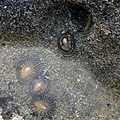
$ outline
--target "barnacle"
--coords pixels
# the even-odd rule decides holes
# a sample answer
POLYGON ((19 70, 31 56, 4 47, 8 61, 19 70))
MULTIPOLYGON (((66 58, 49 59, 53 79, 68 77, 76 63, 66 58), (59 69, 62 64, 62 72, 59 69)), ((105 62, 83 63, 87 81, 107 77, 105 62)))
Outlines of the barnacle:
POLYGON ((75 46, 75 41, 72 35, 70 34, 66 34, 64 35, 59 39, 58 40, 58 45, 59 49, 63 55, 64 56, 72 56, 73 52, 74 54, 75 46))
POLYGON ((43 117, 52 117, 54 114, 56 110, 56 104, 54 99, 53 98, 53 97, 46 95, 37 95, 33 97, 32 101, 32 105, 35 109, 35 111, 36 111, 43 117))
POLYGON ((24 55, 18 59, 18 62, 16 64, 16 76, 18 80, 26 81, 27 80, 32 80, 38 78, 39 76, 43 71, 45 65, 42 59, 43 58, 41 58, 38 56, 34 54, 35 55, 26 55, 26 56, 24 55))
POLYGON ((48 79, 44 78, 46 77, 40 76, 38 79, 34 80, 32 80, 29 86, 29 88, 30 94, 34 95, 35 94, 45 94, 48 90, 48 85, 49 87, 48 83, 48 79))

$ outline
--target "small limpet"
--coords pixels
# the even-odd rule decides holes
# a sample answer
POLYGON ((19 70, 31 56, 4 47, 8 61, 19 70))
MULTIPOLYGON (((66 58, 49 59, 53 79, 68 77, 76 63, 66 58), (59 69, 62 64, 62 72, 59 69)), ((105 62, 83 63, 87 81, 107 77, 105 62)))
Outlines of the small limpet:
POLYGON ((29 91, 31 95, 38 94, 44 94, 48 92, 48 86, 50 86, 48 83, 48 79, 42 76, 39 77, 39 78, 31 81, 29 87, 29 91))
POLYGON ((43 56, 40 57, 36 55, 27 55, 25 56, 20 57, 17 63, 16 64, 16 75, 17 79, 21 81, 21 82, 29 80, 31 81, 32 80, 38 78, 43 71, 45 66, 45 64, 41 57, 43 56))
POLYGON ((52 117, 55 113, 56 109, 56 105, 55 101, 52 96, 44 95, 37 95, 35 96, 34 96, 32 100, 32 105, 34 109, 35 107, 35 111, 36 111, 43 117, 47 117, 45 118, 49 117, 52 117))
POLYGON ((58 45, 59 49, 63 55, 64 56, 70 56, 74 53, 75 47, 75 41, 72 35, 68 34, 67 34, 63 36, 58 40, 58 45))

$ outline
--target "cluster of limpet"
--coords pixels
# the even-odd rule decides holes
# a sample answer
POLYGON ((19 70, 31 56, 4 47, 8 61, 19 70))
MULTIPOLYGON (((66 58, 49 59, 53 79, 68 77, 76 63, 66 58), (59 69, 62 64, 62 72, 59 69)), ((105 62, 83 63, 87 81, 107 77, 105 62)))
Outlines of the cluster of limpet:
POLYGON ((54 115, 56 107, 55 100, 51 97, 53 96, 48 95, 48 91, 50 86, 48 79, 44 76, 43 77, 43 72, 45 67, 43 62, 41 58, 35 55, 28 55, 24 56, 24 54, 18 61, 16 67, 16 76, 19 81, 23 83, 27 83, 25 85, 29 86, 29 93, 27 93, 31 96, 32 106, 34 107, 35 111, 39 113, 41 116, 42 117, 52 117, 54 115))

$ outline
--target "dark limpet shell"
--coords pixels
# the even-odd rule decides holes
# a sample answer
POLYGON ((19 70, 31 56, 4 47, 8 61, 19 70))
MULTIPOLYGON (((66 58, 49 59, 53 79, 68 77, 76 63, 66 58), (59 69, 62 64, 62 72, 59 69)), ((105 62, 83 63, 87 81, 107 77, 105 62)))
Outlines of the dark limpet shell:
POLYGON ((32 97, 32 106, 36 112, 37 111, 40 115, 41 116, 47 118, 51 117, 55 114, 56 108, 56 103, 53 97, 48 95, 36 95, 32 97))
POLYGON ((70 34, 66 34, 62 36, 58 41, 58 47, 63 56, 72 56, 74 54, 75 50, 75 41, 74 37, 70 34))

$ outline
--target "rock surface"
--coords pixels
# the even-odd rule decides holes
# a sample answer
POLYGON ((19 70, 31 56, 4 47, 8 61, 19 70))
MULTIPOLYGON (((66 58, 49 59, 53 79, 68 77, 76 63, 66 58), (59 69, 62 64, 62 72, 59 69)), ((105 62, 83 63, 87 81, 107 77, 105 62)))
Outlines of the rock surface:
POLYGON ((46 120, 50 119, 55 120, 120 120, 120 5, 119 1, 96 1, 92 0, 88 1, 74 0, 71 2, 61 2, 58 0, 1 0, 0 3, 0 119, 9 120, 46 120), (30 55, 34 54, 42 59, 46 64, 44 71, 39 76, 44 76, 49 80, 50 88, 48 94, 55 98, 56 104, 56 110, 55 115, 50 118, 42 118, 31 106, 30 102, 32 98, 29 94, 29 87, 30 81, 25 84, 21 84, 17 78, 15 66, 20 57, 26 54, 26 55, 30 55), (69 56, 64 56, 58 46, 58 40, 68 33, 75 42, 75 51, 69 56), (86 13, 85 9, 92 14, 92 23, 89 30, 85 31, 83 28, 87 25, 86 13), (83 22, 81 17, 85 17, 83 22))

